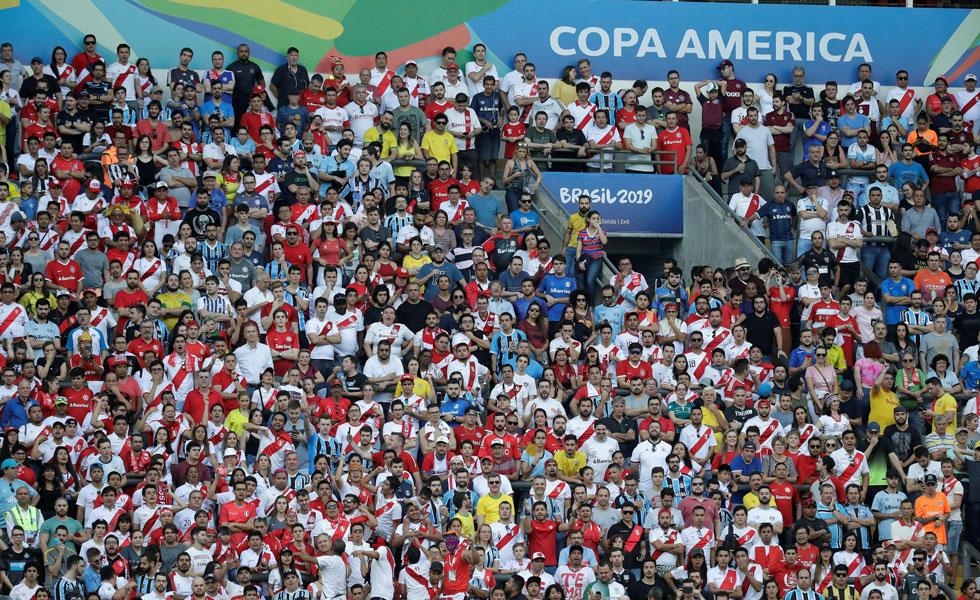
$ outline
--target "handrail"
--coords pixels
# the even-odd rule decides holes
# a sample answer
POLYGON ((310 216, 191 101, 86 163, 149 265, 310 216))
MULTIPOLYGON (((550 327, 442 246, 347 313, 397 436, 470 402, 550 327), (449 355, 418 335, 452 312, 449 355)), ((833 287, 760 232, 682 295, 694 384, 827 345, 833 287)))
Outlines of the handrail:
POLYGON ((960 564, 963 569, 963 581, 967 581, 974 578, 972 562, 973 560, 980 562, 980 551, 969 542, 961 539, 960 556, 960 564))
POLYGON ((653 155, 660 156, 672 156, 671 160, 664 160, 651 156, 649 163, 640 163, 622 158, 607 158, 605 154, 633 154, 627 151, 606 149, 608 150, 598 150, 590 157, 581 158, 577 157, 558 157, 544 156, 536 157, 531 155, 532 160, 559 163, 581 164, 598 162, 600 171, 605 172, 605 165, 644 165, 648 164, 653 165, 667 165, 672 166, 675 173, 677 169, 677 155, 675 152, 661 151, 654 151, 653 155))
MULTIPOLYGON (((539 197, 544 197, 551 204, 551 208, 559 214, 564 215, 567 220, 568 214, 557 199, 553 195, 544 185, 539 185, 537 189, 539 197)), ((608 253, 604 252, 602 260, 604 267, 609 270, 614 275, 617 271, 615 266, 608 257, 608 253)), ((597 281, 600 288, 603 284, 603 273, 600 272, 597 281)), ((564 247, 561 251, 564 252, 564 247)))
POLYGON ((707 182, 700 173, 693 169, 690 169, 688 174, 693 176, 710 196, 723 210, 731 216, 738 227, 751 239, 753 244, 767 257, 777 264, 781 264, 769 248, 763 243, 746 227, 741 224, 735 212, 731 210, 728 204, 707 182))

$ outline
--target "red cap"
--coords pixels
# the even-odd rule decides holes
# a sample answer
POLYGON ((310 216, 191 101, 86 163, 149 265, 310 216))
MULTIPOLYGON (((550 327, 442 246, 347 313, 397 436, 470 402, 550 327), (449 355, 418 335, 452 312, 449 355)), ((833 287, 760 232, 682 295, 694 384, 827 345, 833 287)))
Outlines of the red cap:
POLYGON ((300 156, 304 157, 305 159, 306 155, 305 151, 301 150, 294 152, 293 157, 294 159, 300 156))
POLYGON ((49 181, 49 187, 55 187, 62 188, 63 186, 61 181, 55 178, 51 178, 49 181))
POLYGON ((459 65, 455 63, 450 63, 446 68, 447 71, 454 68, 458 70, 460 70, 460 69, 459 65))
POLYGON ((186 324, 186 327, 190 328, 191 327, 196 327, 200 328, 200 324, 196 321, 192 320, 186 324))
POLYGON ((332 59, 330 63, 332 67, 338 65, 343 65, 345 64, 342 58, 338 57, 336 57, 332 59))
POLYGON ((128 361, 124 358, 115 356, 110 358, 108 361, 109 367, 112 368, 121 364, 128 365, 128 361))
POLYGON ((134 183, 131 179, 126 179, 121 182, 120 187, 121 188, 126 188, 133 189, 134 187, 134 183))
POLYGON ((93 191, 98 192, 102 191, 101 190, 101 185, 97 179, 93 178, 89 183, 88 188, 93 191))
POLYGON ((395 277, 401 277, 408 278, 409 274, 408 270, 402 267, 401 267, 396 270, 395 277))
POLYGON ((761 398, 756 404, 757 408, 759 406, 765 405, 771 407, 771 404, 769 400, 765 398, 761 398))
POLYGON ((344 386, 343 381, 339 378, 334 377, 336 378, 331 379, 330 383, 329 384, 330 386, 337 385, 344 386))
POLYGON ((410 374, 406 373, 400 377, 400 381, 414 381, 414 377, 410 374))
POLYGON ((253 87, 252 93, 255 94, 260 94, 266 91, 266 88, 262 85, 255 85, 257 86, 253 87))
POLYGON ((83 296, 90 293, 97 296, 98 292, 93 288, 87 288, 82 292, 82 296, 83 296))

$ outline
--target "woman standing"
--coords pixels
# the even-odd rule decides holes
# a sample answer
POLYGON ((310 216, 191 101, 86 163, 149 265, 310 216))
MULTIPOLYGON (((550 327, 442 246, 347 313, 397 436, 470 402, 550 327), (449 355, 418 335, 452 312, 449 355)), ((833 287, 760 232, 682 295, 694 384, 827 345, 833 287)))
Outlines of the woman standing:
POLYGON ((518 202, 522 193, 526 191, 533 194, 541 182, 542 176, 534 160, 530 159, 527 142, 519 142, 512 158, 506 162, 502 179, 505 186, 505 197, 507 208, 507 214, 513 213, 518 207, 518 202))
POLYGON ((579 290, 584 288, 590 301, 595 299, 596 280, 600 275, 602 267, 602 260, 605 254, 603 248, 608 241, 607 235, 601 226, 601 217, 598 211, 590 210, 586 216, 586 227, 579 231, 576 249, 576 261, 578 284, 579 290))

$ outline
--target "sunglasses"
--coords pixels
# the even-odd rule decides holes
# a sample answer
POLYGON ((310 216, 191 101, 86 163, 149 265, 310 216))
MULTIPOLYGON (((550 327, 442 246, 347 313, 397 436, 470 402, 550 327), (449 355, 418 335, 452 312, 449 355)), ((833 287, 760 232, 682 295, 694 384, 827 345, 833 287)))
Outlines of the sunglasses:
POLYGON ((902 363, 914 363, 914 359, 903 359, 902 363))
POLYGON ((89 40, 84 42, 84 45, 95 45, 97 41, 93 40, 89 40))
POLYGON ((816 353, 815 356, 818 357, 826 357, 827 355, 827 353, 816 353))

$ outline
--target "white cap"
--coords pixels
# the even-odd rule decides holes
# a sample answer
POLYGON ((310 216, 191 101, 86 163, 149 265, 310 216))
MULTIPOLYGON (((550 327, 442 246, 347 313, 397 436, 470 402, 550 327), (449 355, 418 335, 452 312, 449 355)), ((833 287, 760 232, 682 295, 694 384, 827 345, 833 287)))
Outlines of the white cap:
POLYGON ((238 452, 231 448, 229 448, 224 451, 224 457, 230 457, 228 456, 236 457, 238 456, 238 452))
POLYGON ((436 443, 447 443, 448 445, 449 441, 446 436, 441 436, 436 439, 436 443))

